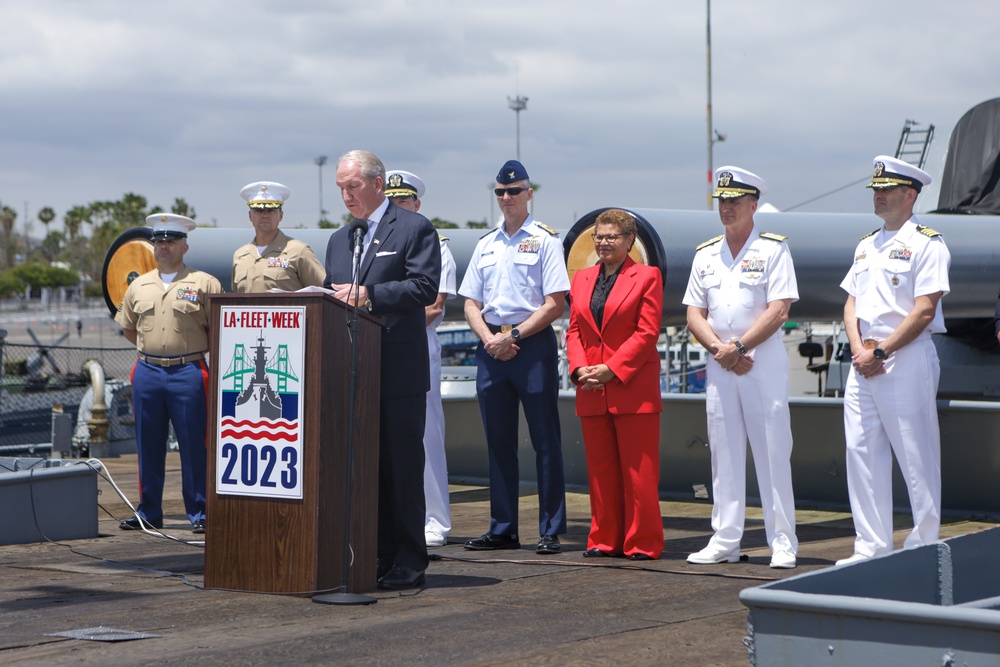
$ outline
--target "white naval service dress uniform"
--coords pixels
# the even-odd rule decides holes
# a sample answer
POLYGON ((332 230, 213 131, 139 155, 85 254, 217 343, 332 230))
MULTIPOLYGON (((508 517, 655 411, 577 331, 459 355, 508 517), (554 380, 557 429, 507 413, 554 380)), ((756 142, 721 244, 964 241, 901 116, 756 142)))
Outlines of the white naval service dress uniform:
MULTIPOLYGON (((738 553, 744 528, 746 500, 746 445, 748 437, 754 458, 768 544, 774 553, 782 551, 797 553, 793 491, 790 464, 792 440, 788 402, 788 357, 779 331, 747 353, 753 360, 752 370, 741 376, 722 368, 711 355, 707 361, 706 407, 711 454, 713 495, 712 526, 714 533, 707 548, 723 553, 738 553)), ((698 247, 683 304, 708 309, 707 322, 723 342, 740 338, 773 300, 799 299, 792 258, 781 236, 760 234, 755 226, 745 246, 733 257, 723 235, 698 247)))
MULTIPOLYGON (((430 364, 430 389, 427 394, 426 422, 423 441, 425 450, 424 487, 426 507, 425 532, 447 537, 451 529, 447 466, 445 448, 445 425, 441 394, 441 345, 436 330, 445 316, 443 311, 427 328, 427 334, 430 364)), ((438 294, 447 294, 449 300, 456 297, 456 262, 443 237, 440 242, 441 254, 441 275, 438 294)))
MULTIPOLYGON (((869 557, 892 552, 892 455, 894 451, 908 488, 914 527, 903 543, 906 549, 938 540, 941 510, 940 436, 936 403, 940 366, 931 334, 945 332, 940 300, 932 321, 915 340, 889 355, 884 362, 885 373, 867 379, 851 367, 845 389, 846 466, 850 501, 856 532, 855 553, 869 557)), ((840 286, 855 298, 855 312, 863 340, 884 341, 902 322, 920 296, 949 291, 950 254, 940 234, 918 226, 913 217, 895 234, 881 229, 864 237, 856 248, 854 263, 840 286)))

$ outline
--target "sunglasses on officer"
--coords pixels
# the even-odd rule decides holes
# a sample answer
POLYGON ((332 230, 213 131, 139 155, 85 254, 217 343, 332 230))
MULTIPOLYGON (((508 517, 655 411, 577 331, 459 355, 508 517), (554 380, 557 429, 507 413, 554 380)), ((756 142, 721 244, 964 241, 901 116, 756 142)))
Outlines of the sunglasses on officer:
POLYGON ((507 188, 495 188, 494 193, 498 198, 502 198, 506 193, 512 197, 516 196, 529 189, 525 187, 509 187, 507 188))

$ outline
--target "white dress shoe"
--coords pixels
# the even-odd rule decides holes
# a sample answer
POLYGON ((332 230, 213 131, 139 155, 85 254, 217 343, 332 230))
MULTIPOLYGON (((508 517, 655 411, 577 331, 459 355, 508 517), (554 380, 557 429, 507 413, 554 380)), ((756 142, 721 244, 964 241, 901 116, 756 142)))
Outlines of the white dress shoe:
POLYGON ((789 551, 781 550, 773 553, 770 563, 770 568, 783 569, 790 569, 796 567, 796 555, 789 551))
POLYGON ((445 546, 447 543, 446 537, 439 533, 432 531, 425 531, 425 538, 426 546, 431 547, 436 547, 445 546))
POLYGON ((862 562, 870 559, 872 557, 860 553, 856 553, 851 556, 847 558, 836 561, 836 566, 848 565, 853 563, 862 562))
POLYGON ((695 564, 714 564, 727 562, 732 563, 738 562, 740 557, 739 551, 731 552, 723 552, 711 547, 707 547, 696 553, 690 554, 687 558, 687 562, 695 564))

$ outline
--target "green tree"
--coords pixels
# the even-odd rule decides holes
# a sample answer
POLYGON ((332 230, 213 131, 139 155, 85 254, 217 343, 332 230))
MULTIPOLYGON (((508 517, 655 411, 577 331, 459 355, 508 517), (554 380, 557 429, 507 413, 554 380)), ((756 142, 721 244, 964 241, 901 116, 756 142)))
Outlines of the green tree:
POLYGON ((13 266, 17 248, 18 242, 13 232, 14 224, 18 213, 12 208, 8 206, 0 204, 0 234, 3 240, 3 266, 8 268, 13 266))
POLYGON ((430 220, 434 227, 438 229, 456 229, 460 227, 455 223, 448 221, 436 217, 430 220))
POLYGON ((65 234, 57 230, 48 232, 42 242, 40 250, 42 255, 46 261, 51 262, 59 258, 65 243, 65 234))
POLYGON ((192 220, 196 219, 196 214, 195 209, 188 204, 183 198, 175 198, 174 203, 171 208, 171 211, 175 214, 184 216, 192 219, 192 220))
POLYGON ((468 220, 465 226, 470 229, 489 229, 489 224, 486 220, 480 221, 468 220))

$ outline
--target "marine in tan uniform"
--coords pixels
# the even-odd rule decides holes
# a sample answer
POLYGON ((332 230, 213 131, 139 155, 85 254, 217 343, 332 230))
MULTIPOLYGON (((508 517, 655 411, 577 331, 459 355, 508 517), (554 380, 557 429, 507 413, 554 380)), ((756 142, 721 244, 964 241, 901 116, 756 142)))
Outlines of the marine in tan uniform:
POLYGON ((182 488, 185 510, 194 532, 205 533, 207 449, 207 393, 208 371, 204 356, 209 346, 209 312, 206 295, 223 292, 219 280, 206 273, 189 269, 182 262, 188 248, 187 235, 197 225, 192 219, 173 214, 155 214, 147 217, 147 226, 151 227, 157 269, 140 276, 129 285, 115 320, 123 327, 125 338, 138 347, 138 359, 132 373, 133 402, 139 463, 140 501, 135 517, 121 522, 121 529, 134 530, 149 525, 160 529, 163 524, 162 496, 165 472, 168 425, 173 423, 182 463, 182 488))
POLYGON ((308 286, 322 286, 325 275, 325 268, 307 244, 289 237, 278 229, 283 216, 282 206, 291 193, 286 186, 278 183, 262 181, 249 184, 241 190, 241 196, 249 205, 249 218, 255 230, 255 235, 251 242, 239 248, 234 254, 231 286, 235 293, 258 293, 275 289, 287 291, 295 291, 308 286))

